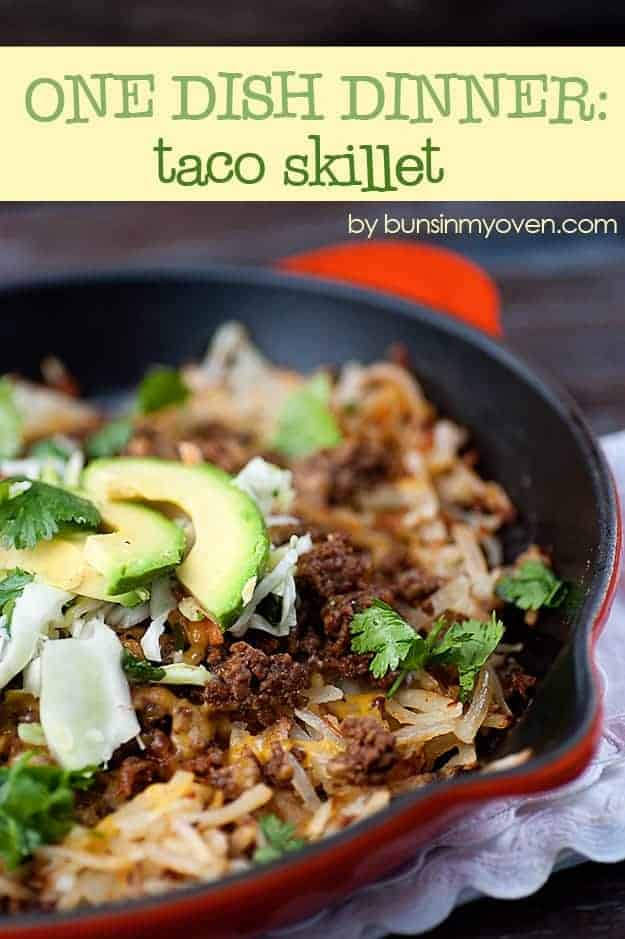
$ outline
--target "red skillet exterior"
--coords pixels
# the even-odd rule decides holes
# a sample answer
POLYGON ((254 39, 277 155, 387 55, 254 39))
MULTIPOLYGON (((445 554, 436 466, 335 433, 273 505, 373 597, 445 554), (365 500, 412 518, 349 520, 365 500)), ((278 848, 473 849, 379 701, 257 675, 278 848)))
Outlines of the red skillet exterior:
MULTIPOLYGON (((514 775, 474 776, 460 792, 442 787, 434 788, 428 796, 389 820, 307 858, 293 859, 273 870, 229 884, 228 889, 191 897, 171 898, 150 907, 78 917, 63 918, 56 924, 44 923, 14 928, 9 922, 2 932, 6 939, 119 939, 168 939, 177 934, 200 939, 233 939, 254 936, 306 917, 345 897, 355 889, 387 875, 408 859, 418 847, 470 805, 489 800, 547 790, 565 784, 581 773, 592 757, 600 733, 602 710, 599 706, 585 736, 559 759, 544 767, 514 775)), ((620 572, 616 563, 600 612, 593 625, 590 654, 610 611, 620 572)), ((622 556, 622 527, 619 521, 617 559, 622 556)), ((595 668, 595 683, 600 681, 595 668)))

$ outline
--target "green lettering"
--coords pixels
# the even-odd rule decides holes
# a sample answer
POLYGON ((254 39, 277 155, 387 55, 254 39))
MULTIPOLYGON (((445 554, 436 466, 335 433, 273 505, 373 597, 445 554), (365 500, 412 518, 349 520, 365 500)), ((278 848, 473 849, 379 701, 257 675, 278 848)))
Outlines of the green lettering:
POLYGON ((189 75, 173 75, 172 80, 179 83, 179 112, 172 116, 172 120, 200 120, 209 116, 213 111, 216 100, 216 94, 213 84, 203 76, 189 75), (196 110, 192 112, 190 108, 190 89, 194 86, 205 95, 203 104, 200 108, 195 100, 196 110))
POLYGON ((59 117, 63 110, 64 104, 64 93, 61 84, 53 79, 42 77, 33 80, 27 87, 25 97, 25 105, 28 115, 34 120, 40 122, 50 122, 55 120, 59 117), (34 105, 34 100, 35 91, 42 86, 49 86, 52 90, 54 96, 55 102, 51 110, 46 113, 42 113, 41 108, 36 109, 34 105))

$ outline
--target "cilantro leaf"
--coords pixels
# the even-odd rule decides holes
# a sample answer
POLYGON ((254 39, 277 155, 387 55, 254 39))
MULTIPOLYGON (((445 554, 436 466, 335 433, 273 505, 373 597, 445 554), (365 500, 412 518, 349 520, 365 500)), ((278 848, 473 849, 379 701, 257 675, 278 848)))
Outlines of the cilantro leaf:
POLYGON ((38 459, 43 460, 52 459, 66 462, 72 454, 70 448, 63 444, 63 441, 52 437, 39 440, 34 443, 29 450, 29 456, 38 459))
POLYGON ((188 396, 190 392, 177 369, 165 366, 156 366, 148 371, 139 386, 137 391, 138 407, 141 412, 145 414, 153 412, 170 405, 182 403, 188 396))
POLYGON ((132 422, 126 418, 119 418, 109 422, 89 436, 85 442, 85 451, 88 459, 106 458, 118 455, 124 448, 130 439, 133 428, 132 422))
POLYGON ((440 631, 445 624, 445 620, 441 618, 434 623, 426 638, 422 638, 418 633, 414 633, 414 637, 407 653, 402 662, 401 670, 394 682, 387 693, 387 697, 392 697, 399 688, 410 671, 416 671, 424 669, 440 631))
POLYGON ((501 578, 496 585, 496 593, 505 600, 524 610, 531 610, 535 611, 542 607, 553 608, 560 606, 565 598, 567 587, 546 565, 539 561, 533 560, 527 560, 518 569, 511 574, 501 578))
POLYGON ((259 864, 271 862, 281 857, 284 853, 298 850, 305 845, 304 839, 294 838, 295 826, 289 822, 284 822, 274 814, 267 814, 257 821, 267 842, 265 846, 256 849, 253 860, 259 864))
POLYGON ((40 541, 53 539, 63 525, 82 529, 97 529, 101 523, 101 516, 93 503, 66 490, 40 481, 31 481, 21 477, 14 477, 0 482, 0 541, 6 548, 31 549, 40 541), (28 487, 11 498, 11 486, 28 482, 28 487))
POLYGON ((460 699, 465 702, 470 696, 479 672, 501 640, 505 628, 493 612, 489 621, 470 620, 452 623, 443 636, 431 649, 430 662, 455 665, 458 670, 460 689, 460 699))
POLYGON ((320 373, 312 378, 307 384, 290 395, 286 401, 278 422, 278 430, 273 444, 276 450, 289 458, 299 458, 315 452, 321 449, 333 447, 342 441, 341 434, 335 418, 329 408, 330 392, 330 382, 326 373, 320 373))
POLYGON ((370 664, 370 669, 375 678, 382 678, 388 671, 396 669, 409 653, 416 639, 424 642, 393 608, 376 598, 370 606, 353 617, 350 628, 352 637, 351 642, 351 649, 358 653, 376 653, 370 664))
POLYGON ((33 581, 34 575, 18 568, 5 571, 5 576, 0 582, 0 613, 6 617, 7 626, 10 627, 12 615, 16 600, 21 596, 24 588, 27 584, 33 581))
POLYGON ((445 620, 441 618, 434 623, 427 637, 423 638, 389 605, 376 598, 371 606, 354 616, 350 628, 352 636, 351 647, 353 651, 363 653, 375 653, 369 667, 374 677, 380 678, 401 666, 401 670, 388 692, 388 697, 393 696, 409 672, 425 668, 427 664, 435 663, 455 665, 458 670, 461 700, 465 701, 470 695, 478 673, 500 641, 504 630, 503 624, 493 614, 489 621, 468 620, 462 623, 453 622, 439 639, 441 632, 445 626, 445 620))
POLYGON ((18 455, 21 445, 21 437, 22 419, 15 403, 12 384, 7 377, 1 377, 0 382, 0 459, 10 459, 18 455))
POLYGON ((74 805, 74 788, 87 788, 91 781, 92 769, 70 772, 53 765, 31 764, 32 752, 27 752, 9 767, 0 767, 0 854, 8 869, 12 870, 29 857, 39 845, 60 841, 67 834, 73 825, 74 805))
POLYGON ((128 649, 124 648, 121 661, 123 670, 130 682, 146 682, 159 681, 165 677, 167 673, 163 667, 156 666, 145 660, 133 655, 128 649))

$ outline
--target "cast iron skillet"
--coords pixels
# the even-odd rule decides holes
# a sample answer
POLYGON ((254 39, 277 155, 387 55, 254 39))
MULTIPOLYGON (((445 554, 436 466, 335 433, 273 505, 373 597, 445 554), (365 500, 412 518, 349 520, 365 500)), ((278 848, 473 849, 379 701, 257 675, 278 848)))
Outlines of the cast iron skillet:
POLYGON ((1 293, 0 372, 17 371, 36 378, 41 358, 54 352, 62 357, 88 396, 110 393, 132 385, 152 362, 179 363, 201 355, 215 327, 227 318, 243 321, 271 360, 307 370, 320 364, 379 358, 390 342, 405 342, 426 392, 443 412, 471 428, 485 474, 501 482, 520 511, 520 523, 508 533, 508 550, 533 540, 552 549, 558 572, 573 585, 568 605, 542 621, 548 644, 562 648, 543 680, 527 717, 506 742, 508 752, 530 746, 535 756, 520 768, 500 773, 468 775, 400 797, 385 811, 322 843, 267 867, 211 885, 187 888, 159 897, 62 915, 25 915, 9 919, 3 929, 5 936, 47 938, 171 936, 175 929, 199 939, 254 935, 316 911, 357 887, 392 872, 454 815, 480 800, 549 788, 578 775, 589 759, 599 731, 600 697, 592 660, 592 643, 608 611, 616 577, 620 538, 616 498, 606 463, 572 402, 552 389, 503 347, 461 324, 417 306, 381 294, 263 271, 228 268, 198 272, 125 274, 40 283, 6 289, 1 293))

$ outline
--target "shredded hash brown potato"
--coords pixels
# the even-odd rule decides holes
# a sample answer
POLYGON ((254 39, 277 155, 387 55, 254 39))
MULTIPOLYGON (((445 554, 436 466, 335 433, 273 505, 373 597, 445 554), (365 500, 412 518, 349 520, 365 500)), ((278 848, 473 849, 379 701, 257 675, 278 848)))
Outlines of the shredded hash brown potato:
MULTIPOLYGON (((504 566, 499 534, 516 512, 502 486, 481 477, 467 430, 438 415, 403 360, 346 365, 331 379, 329 407, 341 431, 338 445, 288 460, 275 450, 276 421, 290 394, 304 387, 309 378, 269 364, 236 323, 221 327, 204 362, 181 370, 191 393, 184 403, 135 417, 124 454, 213 463, 236 475, 257 455, 292 473, 294 499, 266 515, 270 536, 286 571, 281 594, 270 594, 224 634, 175 582, 173 606, 143 640, 151 621, 148 602, 131 609, 81 600, 74 606, 75 630, 96 611, 115 632, 125 649, 141 660, 155 645, 161 664, 182 663, 207 668, 211 680, 204 686, 133 683, 130 691, 141 734, 121 746, 87 791, 76 792, 76 824, 61 842, 40 845, 28 863, 0 877, 0 890, 7 912, 36 907, 61 910, 153 894, 251 869, 258 863, 336 833, 387 806, 394 796, 470 771, 485 769, 500 740, 528 706, 535 678, 523 666, 523 647, 537 614, 516 614, 515 626, 478 672, 469 700, 461 699, 457 668, 443 661, 401 673, 398 667, 375 679, 371 670, 372 655, 352 649, 351 620, 379 599, 425 638, 441 617, 446 624, 503 615, 504 602, 494 589, 499 579, 528 559, 549 560, 533 545, 511 565, 504 566), (267 611, 271 597, 283 604, 280 624, 267 611), (279 846, 266 821, 269 815, 282 825, 279 846), (403 679, 395 694, 386 694, 398 677, 403 679)), ((20 385, 19 394, 35 402, 42 421, 80 444, 94 421, 92 408, 68 401, 54 411, 62 393, 20 385)), ((0 753, 8 765, 28 749, 16 727, 39 719, 37 695, 14 685, 1 702, 0 753)), ((519 764, 530 756, 526 751, 492 764, 490 770, 519 764)), ((246 604, 258 597, 262 581, 247 585, 246 604)), ((37 749, 39 762, 52 760, 45 747, 37 749)))

